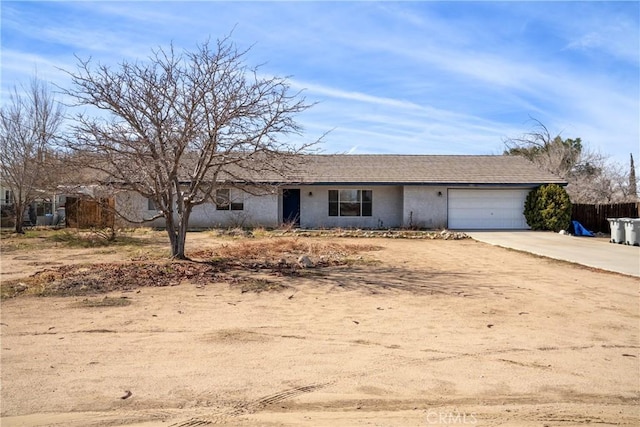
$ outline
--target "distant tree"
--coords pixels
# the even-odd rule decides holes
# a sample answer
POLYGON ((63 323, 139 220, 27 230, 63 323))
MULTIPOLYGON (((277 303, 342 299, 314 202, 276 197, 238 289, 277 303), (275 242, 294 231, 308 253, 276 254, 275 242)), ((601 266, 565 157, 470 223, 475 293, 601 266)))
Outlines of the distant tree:
POLYGON ((610 162, 606 156, 590 150, 583 145, 581 138, 563 138, 559 135, 552 136, 547 127, 537 120, 533 119, 534 123, 533 130, 517 138, 510 138, 505 140, 505 155, 517 155, 525 157, 543 169, 556 175, 566 180, 568 184, 566 190, 573 203, 614 203, 628 200, 630 190, 627 184, 628 177, 625 173, 616 163, 610 162))
POLYGON ((636 201, 638 193, 637 192, 637 180, 635 170, 633 155, 630 153, 630 159, 629 182, 629 194, 631 201, 636 201))
POLYGON ((572 138, 563 139, 560 135, 552 136, 546 126, 536 119, 532 119, 534 123, 533 130, 517 138, 509 138, 504 141, 506 149, 504 155, 517 155, 522 156, 537 164, 542 168, 564 179, 568 179, 573 174, 580 174, 585 175, 597 173, 602 156, 586 151, 582 144, 581 138, 570 139, 572 138))
POLYGON ((42 196, 44 191, 56 186, 54 176, 56 171, 54 143, 59 134, 64 118, 64 109, 55 99, 47 85, 33 76, 29 86, 19 91, 15 85, 6 105, 0 106, 0 177, 4 186, 10 190, 15 214, 15 232, 23 233, 23 218, 26 210, 37 198, 42 196))
POLYGON ((91 160, 84 163, 107 180, 150 200, 159 214, 144 219, 164 218, 174 258, 185 259, 185 242, 190 216, 194 207, 216 199, 216 190, 242 180, 245 188, 259 188, 261 179, 268 173, 283 176, 287 174, 298 154, 312 145, 291 145, 278 139, 289 134, 301 134, 301 129, 293 116, 311 107, 299 93, 291 93, 287 78, 263 76, 256 69, 245 66, 246 51, 241 51, 226 37, 213 45, 207 42, 191 52, 175 53, 174 48, 153 50, 147 61, 123 62, 116 67, 98 64, 94 66, 90 60, 78 60, 77 70, 69 73, 74 87, 64 92, 77 100, 78 105, 98 107, 106 116, 77 115, 69 145, 74 151, 91 160))

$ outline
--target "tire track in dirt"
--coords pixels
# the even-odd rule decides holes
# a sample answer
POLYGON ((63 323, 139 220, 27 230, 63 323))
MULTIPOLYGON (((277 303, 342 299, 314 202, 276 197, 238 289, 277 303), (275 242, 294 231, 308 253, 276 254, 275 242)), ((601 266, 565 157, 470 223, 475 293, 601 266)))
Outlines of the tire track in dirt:
POLYGON ((33 427, 99 427, 121 425, 127 425, 137 423, 160 422, 164 423, 166 420, 173 419, 180 413, 176 410, 144 409, 138 410, 126 410, 115 413, 110 411, 104 412, 83 412, 41 413, 12 416, 7 416, 0 418, 0 425, 14 426, 33 427))
MULTIPOLYGON (((183 422, 178 422, 168 427, 194 427, 227 423, 236 417, 257 412, 262 409, 274 404, 297 396, 315 391, 335 383, 335 380, 330 382, 322 383, 288 389, 252 401, 241 403, 225 411, 207 416, 195 417, 183 422)), ((583 346, 549 347, 499 349, 475 353, 456 353, 443 356, 430 357, 425 360, 432 361, 442 361, 468 357, 477 358, 488 357, 505 354, 571 350, 576 351, 599 347, 595 345, 585 345, 583 346)), ((526 363, 498 358, 497 361, 534 368, 549 369, 548 366, 526 363)), ((602 345, 603 348, 636 348, 640 346, 613 344, 615 345, 602 345)), ((415 360, 400 362, 396 360, 396 369, 401 365, 413 363, 415 360)), ((342 381, 350 375, 341 378, 342 381)), ((441 352, 433 350, 422 350, 430 351, 441 352)))
POLYGON ((326 382, 287 389, 263 397, 258 399, 238 404, 228 410, 213 415, 192 418, 186 421, 172 424, 168 427, 193 427, 225 423, 236 417, 256 412, 270 405, 295 397, 321 389, 333 383, 334 382, 326 382))
POLYGON ((458 353, 456 352, 444 352, 433 349, 422 349, 421 352, 431 352, 441 354, 444 356, 436 356, 427 358, 428 361, 443 361, 469 357, 477 357, 490 356, 513 353, 523 353, 546 352, 564 351, 569 350, 575 351, 580 350, 585 350, 595 348, 637 349, 640 348, 640 346, 634 345, 621 345, 617 344, 605 345, 600 345, 600 346, 592 344, 592 345, 573 346, 563 347, 555 347, 555 346, 531 348, 514 348, 490 350, 475 353, 465 352, 458 353))
MULTIPOLYGON (((209 415, 195 417, 188 420, 172 424, 168 427, 195 427, 227 423, 232 422, 233 418, 257 412, 264 408, 279 402, 321 389, 336 382, 335 380, 330 382, 321 383, 287 389, 263 397, 258 399, 238 404, 227 410, 217 413, 209 415)), ((428 357, 426 360, 432 361, 440 361, 468 357, 482 357, 513 353, 523 353, 567 350, 583 350, 597 347, 594 345, 587 345, 583 346, 570 346, 562 348, 557 347, 519 348, 500 349, 476 353, 463 353, 449 354, 445 356, 428 357)), ((504 359, 496 359, 505 363, 511 363, 528 367, 548 369, 547 366, 533 364, 531 365, 521 362, 504 359)), ((623 348, 636 347, 638 346, 613 345, 615 347, 623 348)), ((400 362, 399 365, 410 363, 414 361, 405 361, 405 363, 400 362)), ((601 347, 613 347, 611 345, 605 346, 601 347)), ((340 379, 344 380, 345 376, 340 379)))

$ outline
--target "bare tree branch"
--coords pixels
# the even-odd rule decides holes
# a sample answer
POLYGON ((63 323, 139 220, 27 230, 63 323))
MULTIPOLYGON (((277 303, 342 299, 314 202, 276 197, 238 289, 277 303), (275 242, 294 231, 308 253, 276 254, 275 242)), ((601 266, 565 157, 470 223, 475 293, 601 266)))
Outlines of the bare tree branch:
POLYGON ((0 107, 0 178, 4 186, 10 190, 15 214, 15 229, 18 234, 23 232, 22 225, 24 214, 28 206, 45 192, 54 188, 57 183, 56 176, 59 169, 58 154, 53 149, 64 119, 64 108, 57 102, 46 84, 34 76, 27 87, 22 89, 21 94, 15 86, 7 104, 0 107))
POLYGON ((545 125, 536 119, 532 119, 534 123, 533 130, 517 138, 509 138, 504 141, 506 149, 504 155, 519 155, 525 157, 543 169, 556 175, 566 180, 568 184, 566 189, 573 203, 613 203, 629 201, 633 201, 631 186, 628 175, 623 167, 610 161, 607 156, 589 149, 583 145, 580 138, 573 139, 569 138, 564 139, 559 135, 553 137, 545 125))
POLYGON ((146 62, 124 62, 114 68, 79 59, 76 71, 69 72, 74 88, 63 91, 82 105, 94 106, 108 113, 103 118, 80 114, 76 116, 68 146, 92 161, 87 166, 100 173, 105 181, 116 183, 153 201, 164 218, 172 245, 172 256, 184 259, 184 243, 190 215, 194 206, 211 201, 216 189, 224 185, 242 185, 246 188, 270 190, 265 184, 265 174, 282 177, 288 174, 296 155, 310 148, 314 144, 291 145, 281 140, 284 135, 301 135, 302 129, 293 117, 311 107, 300 93, 292 93, 286 78, 261 76, 256 68, 250 68, 245 63, 246 51, 239 51, 226 36, 214 44, 206 42, 191 52, 176 53, 174 47, 154 49, 146 62))

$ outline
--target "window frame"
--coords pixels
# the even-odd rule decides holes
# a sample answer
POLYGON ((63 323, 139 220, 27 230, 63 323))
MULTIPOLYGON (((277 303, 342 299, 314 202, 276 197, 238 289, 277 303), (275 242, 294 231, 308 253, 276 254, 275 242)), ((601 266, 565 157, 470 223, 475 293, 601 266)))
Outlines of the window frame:
POLYGON ((36 203, 35 212, 36 210, 36 215, 42 217, 40 216, 52 215, 53 213, 53 202, 49 199, 42 199, 35 202, 36 203))
POLYGON ((328 192, 328 216, 333 217, 373 217, 373 190, 369 189, 330 189, 328 192))
POLYGON ((232 192, 231 189, 225 188, 220 189, 216 189, 216 193, 214 198, 214 202, 217 211, 244 211, 244 200, 240 197, 236 197, 232 198, 233 193, 237 193, 236 191, 232 192), (226 193, 226 195, 222 194, 226 193))

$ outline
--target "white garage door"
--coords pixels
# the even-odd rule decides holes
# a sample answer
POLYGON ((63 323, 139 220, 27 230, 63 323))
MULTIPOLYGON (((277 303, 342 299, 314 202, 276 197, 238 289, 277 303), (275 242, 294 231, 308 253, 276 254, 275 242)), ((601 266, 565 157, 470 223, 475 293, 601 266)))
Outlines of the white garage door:
POLYGON ((497 190, 473 189, 449 189, 448 194, 448 228, 453 229, 529 229, 523 213, 525 199, 530 190, 514 189, 497 190))

